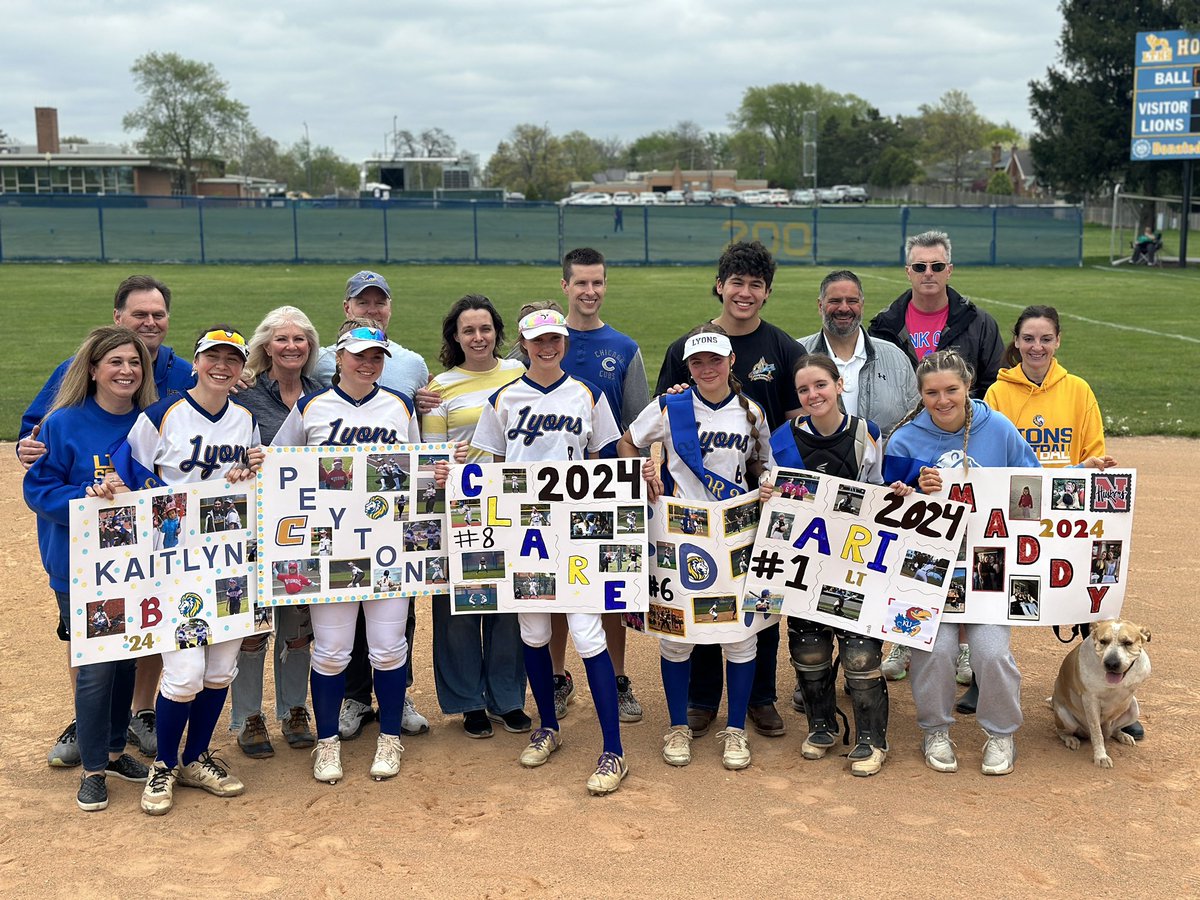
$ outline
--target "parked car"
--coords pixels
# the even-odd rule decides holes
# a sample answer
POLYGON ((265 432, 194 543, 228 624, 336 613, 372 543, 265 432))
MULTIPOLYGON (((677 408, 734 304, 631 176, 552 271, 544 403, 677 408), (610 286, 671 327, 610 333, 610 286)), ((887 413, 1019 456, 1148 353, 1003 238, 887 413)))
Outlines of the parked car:
POLYGON ((767 201, 765 191, 753 189, 742 191, 739 197, 739 202, 743 205, 764 205, 767 201))
POLYGON ((810 205, 815 202, 816 196, 813 190, 805 188, 806 189, 798 189, 792 192, 791 199, 793 204, 810 205))
POLYGON ((506 192, 504 195, 504 200, 508 202, 524 202, 526 198, 523 192, 506 192))
POLYGON ((662 194, 651 191, 643 191, 638 196, 637 203, 641 205, 657 205, 662 203, 662 194))
POLYGON ((736 204, 739 200, 739 193, 734 190, 725 188, 716 190, 713 194, 712 202, 722 204, 736 204))
POLYGON ((713 202, 714 196, 713 192, 705 190, 693 190, 686 197, 687 202, 691 204, 708 204, 713 202))
POLYGON ((842 195, 840 191, 835 188, 821 188, 817 190, 817 201, 824 204, 833 203, 837 203, 841 202, 842 195))
POLYGON ((790 201, 790 197, 789 192, 785 189, 778 188, 774 189, 770 189, 765 192, 767 203, 775 205, 787 205, 790 201))
POLYGON ((637 203, 638 199, 636 195, 631 192, 623 191, 613 192, 612 199, 613 204, 618 205, 632 205, 637 203))
POLYGON ((670 205, 683 205, 685 202, 685 195, 683 191, 675 190, 670 190, 665 193, 663 200, 664 203, 670 205))
POLYGON ((613 201, 611 196, 607 193, 603 192, 584 192, 568 198, 563 203, 567 205, 604 206, 612 205, 613 201))
POLYGON ((866 203, 868 199, 868 194, 864 187, 850 186, 845 189, 843 195, 842 202, 847 202, 866 203))

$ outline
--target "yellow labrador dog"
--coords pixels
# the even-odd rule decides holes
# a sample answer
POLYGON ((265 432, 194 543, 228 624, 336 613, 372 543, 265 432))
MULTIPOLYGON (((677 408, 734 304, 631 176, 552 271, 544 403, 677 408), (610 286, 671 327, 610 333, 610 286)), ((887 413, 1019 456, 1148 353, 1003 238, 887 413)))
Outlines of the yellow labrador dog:
POLYGON ((1135 745, 1135 740, 1120 729, 1139 720, 1139 706, 1134 694, 1136 688, 1150 675, 1151 665, 1143 646, 1152 638, 1148 629, 1124 620, 1104 620, 1092 624, 1090 636, 1068 653, 1061 665, 1050 703, 1054 712, 1057 734, 1070 750, 1077 750, 1081 737, 1089 738, 1093 746, 1093 760, 1096 766, 1111 768, 1114 763, 1105 750, 1105 738, 1111 738, 1128 745, 1135 745))

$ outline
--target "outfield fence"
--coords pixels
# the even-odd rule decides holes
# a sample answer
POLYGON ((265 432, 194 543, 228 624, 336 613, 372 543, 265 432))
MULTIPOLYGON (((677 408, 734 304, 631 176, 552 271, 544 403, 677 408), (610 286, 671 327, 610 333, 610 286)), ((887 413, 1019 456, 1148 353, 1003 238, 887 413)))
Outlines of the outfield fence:
POLYGON ((561 206, 553 204, 431 200, 259 200, 227 198, 0 194, 0 262, 67 261, 222 263, 503 263, 556 264, 568 248, 594 246, 616 265, 711 265, 730 241, 758 239, 785 265, 892 265, 902 262, 905 238, 930 229, 946 230, 953 238, 954 262, 975 265, 1081 265, 1083 212, 1074 206, 888 206, 871 205, 804 207, 688 206, 561 206))

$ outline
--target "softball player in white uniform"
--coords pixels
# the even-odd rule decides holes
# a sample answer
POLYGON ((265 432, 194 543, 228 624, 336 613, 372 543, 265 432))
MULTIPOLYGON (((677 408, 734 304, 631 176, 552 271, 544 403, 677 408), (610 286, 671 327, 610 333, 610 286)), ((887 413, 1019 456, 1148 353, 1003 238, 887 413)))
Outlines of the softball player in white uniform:
MULTIPOLYGON (((650 477, 650 496, 665 492, 687 499, 722 500, 756 488, 758 475, 773 465, 765 414, 759 405, 743 395, 732 371, 734 356, 729 339, 717 325, 704 325, 686 339, 683 355, 695 385, 679 395, 658 397, 642 411, 618 445, 619 456, 634 458, 656 441, 664 442, 667 476, 663 484, 650 477)), ((755 667, 757 633, 722 645, 726 661, 728 701, 728 728, 717 736, 724 739, 723 765, 730 770, 749 767, 752 758, 744 731, 755 667)), ((663 637, 660 641, 662 675, 672 727, 664 739, 663 760, 680 767, 690 762, 692 733, 687 724, 687 702, 693 644, 663 637)), ((708 611, 714 623, 720 616, 715 602, 708 611)))
MULTIPOLYGON (((597 388, 564 373, 561 365, 566 349, 568 332, 561 312, 540 309, 523 317, 519 324, 522 348, 530 362, 528 373, 494 393, 483 410, 471 443, 474 448, 492 453, 497 461, 516 462, 596 458, 600 450, 617 439, 620 433, 606 399, 597 388)), ((567 614, 568 626, 577 650, 584 661, 603 736, 603 750, 596 770, 586 782, 593 795, 614 792, 628 772, 621 745, 615 675, 599 614, 567 614)), ((519 761, 529 767, 541 766, 560 745, 558 720, 555 713, 553 668, 550 653, 551 613, 522 613, 518 614, 528 679, 541 719, 519 761)))
MULTIPOLYGON (((252 477, 262 460, 258 426, 251 412, 228 401, 228 393, 240 377, 248 352, 243 336, 220 324, 202 335, 196 344, 194 364, 197 384, 181 396, 173 395, 147 408, 137 419, 123 447, 114 456, 114 464, 127 484, 144 487, 224 480, 235 482, 252 477)), ((240 640, 229 640, 207 646, 165 651, 157 708, 158 753, 140 804, 148 814, 163 815, 172 808, 174 784, 201 788, 221 797, 242 794, 245 785, 212 755, 209 744, 235 674, 240 640), (187 738, 180 758, 179 745, 186 726, 187 738)))
MULTIPOLYGON (((345 670, 349 664, 360 605, 365 615, 368 649, 379 706, 380 732, 370 773, 377 781, 397 775, 403 748, 400 742, 408 653, 405 629, 410 599, 403 597, 311 605, 310 612, 314 635, 311 657, 311 688, 318 738, 314 752, 314 778, 334 784, 343 777, 338 729, 339 712, 345 693, 345 670)), ((336 351, 337 369, 332 386, 300 399, 276 435, 272 446, 313 446, 415 443, 421 441, 412 401, 405 395, 377 385, 386 356, 390 356, 386 334, 371 320, 349 320, 343 324, 336 351)))

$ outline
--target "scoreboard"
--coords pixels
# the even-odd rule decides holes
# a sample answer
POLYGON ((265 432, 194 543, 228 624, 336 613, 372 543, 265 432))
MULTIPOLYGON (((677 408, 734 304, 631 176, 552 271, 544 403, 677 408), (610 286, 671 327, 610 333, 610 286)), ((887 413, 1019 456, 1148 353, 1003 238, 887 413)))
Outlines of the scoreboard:
POLYGON ((1136 44, 1130 157, 1135 161, 1200 158, 1200 35, 1183 31, 1139 32, 1136 44))

